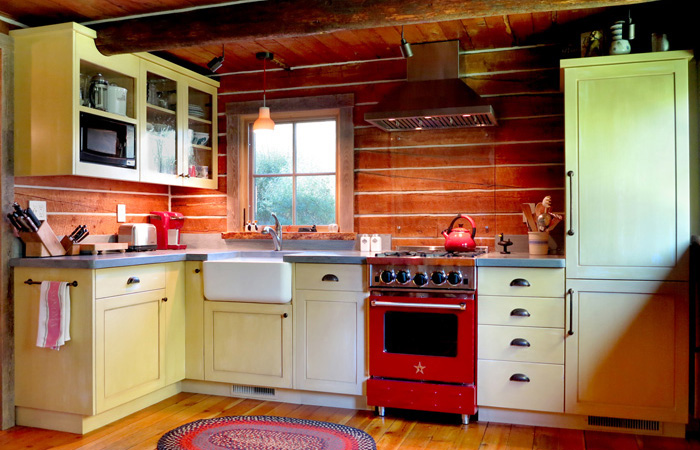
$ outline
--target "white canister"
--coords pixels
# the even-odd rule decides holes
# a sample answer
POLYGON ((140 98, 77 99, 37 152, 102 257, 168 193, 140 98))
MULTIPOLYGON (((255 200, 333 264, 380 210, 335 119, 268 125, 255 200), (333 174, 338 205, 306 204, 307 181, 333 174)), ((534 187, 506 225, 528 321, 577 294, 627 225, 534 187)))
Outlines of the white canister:
POLYGON ((363 235, 360 235, 360 251, 365 252, 369 252, 370 250, 370 239, 369 235, 365 234, 361 234, 363 235))
POLYGON ((370 238, 370 251, 375 252, 381 252, 382 250, 382 240, 381 236, 377 234, 373 234, 370 238))
POLYGON ((127 89, 116 85, 110 84, 107 89, 106 110, 109 112, 122 115, 126 115, 127 97, 127 89))

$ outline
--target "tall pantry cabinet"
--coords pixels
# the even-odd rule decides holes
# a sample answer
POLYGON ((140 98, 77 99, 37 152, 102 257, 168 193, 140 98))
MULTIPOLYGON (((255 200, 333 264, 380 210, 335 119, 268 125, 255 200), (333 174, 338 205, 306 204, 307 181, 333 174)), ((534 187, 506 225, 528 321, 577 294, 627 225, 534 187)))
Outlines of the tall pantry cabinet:
POLYGON ((688 264, 690 237, 698 231, 698 152, 696 136, 696 110, 695 63, 691 52, 678 51, 562 60, 565 99, 566 191, 566 255, 567 323, 565 387, 565 412, 605 418, 642 420, 645 427, 671 427, 688 422, 688 264))

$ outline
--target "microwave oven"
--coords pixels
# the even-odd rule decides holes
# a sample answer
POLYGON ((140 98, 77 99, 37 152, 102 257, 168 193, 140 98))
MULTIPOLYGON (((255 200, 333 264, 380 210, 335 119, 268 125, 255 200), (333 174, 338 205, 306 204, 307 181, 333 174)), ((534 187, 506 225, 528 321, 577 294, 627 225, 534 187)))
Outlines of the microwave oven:
POLYGON ((80 116, 80 161, 132 169, 136 169, 136 140, 135 125, 87 113, 81 111, 80 116))

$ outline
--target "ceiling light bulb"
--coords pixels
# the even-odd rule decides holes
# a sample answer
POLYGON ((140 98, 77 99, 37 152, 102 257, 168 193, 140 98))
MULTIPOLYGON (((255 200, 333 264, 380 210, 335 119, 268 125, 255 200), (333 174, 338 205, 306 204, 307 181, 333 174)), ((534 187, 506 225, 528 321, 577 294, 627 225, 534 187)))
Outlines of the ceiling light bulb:
POLYGON ((270 108, 264 106, 259 108, 259 117, 255 121, 253 125, 253 132, 257 133, 261 131, 273 131, 275 126, 274 121, 270 117, 270 108))

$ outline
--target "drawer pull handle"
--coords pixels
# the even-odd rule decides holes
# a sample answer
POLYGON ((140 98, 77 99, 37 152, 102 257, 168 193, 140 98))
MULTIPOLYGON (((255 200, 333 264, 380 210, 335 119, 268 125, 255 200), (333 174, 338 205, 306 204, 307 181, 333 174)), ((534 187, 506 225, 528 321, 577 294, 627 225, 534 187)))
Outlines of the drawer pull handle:
POLYGON ((517 279, 512 280, 510 284, 510 286, 523 287, 529 287, 531 286, 528 280, 521 278, 515 278, 517 279))
POLYGON ((574 290, 572 289, 568 289, 567 294, 568 295, 569 295, 569 329, 567 334, 570 336, 574 334, 573 327, 573 300, 574 290))
POLYGON ((574 190, 573 182, 574 172, 568 170, 567 175, 569 178, 569 205, 570 211, 568 216, 569 224, 569 229, 566 233, 570 236, 573 236, 575 233, 573 229, 573 211, 574 207, 573 202, 573 188, 574 190))
POLYGON ((322 277, 322 281, 327 282, 339 282, 339 278, 336 275, 332 274, 327 274, 322 277))
POLYGON ((511 346, 530 347, 531 345, 526 339, 520 338, 514 338, 510 343, 511 346))
POLYGON ((528 376, 524 374, 518 373, 516 373, 511 376, 509 380, 511 381, 522 382, 530 382, 530 380, 528 376))
POLYGON ((529 317, 532 315, 525 309, 521 308, 517 308, 513 310, 512 310, 509 316, 525 317, 529 317))
POLYGON ((136 284, 140 283, 140 279, 137 277, 130 277, 131 278, 128 278, 127 282, 128 286, 130 284, 136 284))

